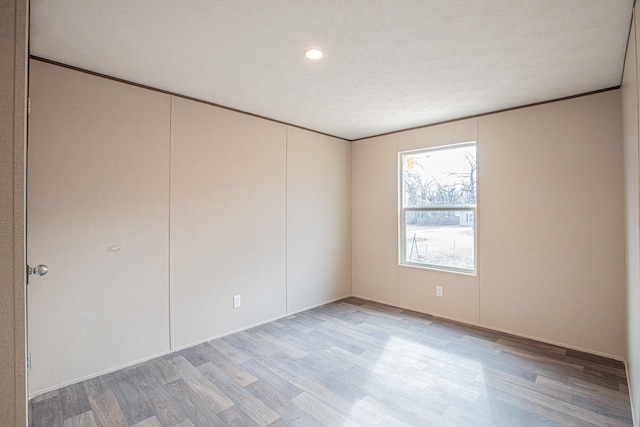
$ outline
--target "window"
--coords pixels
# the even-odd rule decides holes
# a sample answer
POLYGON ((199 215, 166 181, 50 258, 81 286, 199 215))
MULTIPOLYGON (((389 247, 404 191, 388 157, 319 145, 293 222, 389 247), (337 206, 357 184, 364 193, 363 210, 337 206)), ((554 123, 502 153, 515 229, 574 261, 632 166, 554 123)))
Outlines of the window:
POLYGON ((401 153, 401 181, 400 248, 402 264, 430 267, 439 269, 475 273, 475 257, 476 175, 477 169, 475 143, 464 143, 445 147, 401 153))

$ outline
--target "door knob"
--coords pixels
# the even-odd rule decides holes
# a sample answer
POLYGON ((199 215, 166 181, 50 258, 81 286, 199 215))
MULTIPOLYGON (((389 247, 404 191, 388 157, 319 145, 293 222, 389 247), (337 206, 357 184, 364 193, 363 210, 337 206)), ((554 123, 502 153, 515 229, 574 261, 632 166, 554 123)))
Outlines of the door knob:
POLYGON ((42 276, 46 275, 48 271, 48 267, 47 266, 43 264, 39 264, 34 267, 29 267, 28 265, 28 274, 31 275, 42 276))

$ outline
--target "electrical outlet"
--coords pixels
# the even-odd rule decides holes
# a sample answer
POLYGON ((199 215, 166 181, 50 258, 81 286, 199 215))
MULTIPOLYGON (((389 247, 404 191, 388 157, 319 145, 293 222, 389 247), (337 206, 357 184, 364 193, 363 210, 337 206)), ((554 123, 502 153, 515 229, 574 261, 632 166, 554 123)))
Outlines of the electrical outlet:
POLYGON ((443 287, 441 286, 436 286, 436 297, 438 297, 442 298, 443 296, 443 287))
POLYGON ((239 295, 235 295, 233 298, 233 308, 236 309, 241 307, 241 296, 239 295))

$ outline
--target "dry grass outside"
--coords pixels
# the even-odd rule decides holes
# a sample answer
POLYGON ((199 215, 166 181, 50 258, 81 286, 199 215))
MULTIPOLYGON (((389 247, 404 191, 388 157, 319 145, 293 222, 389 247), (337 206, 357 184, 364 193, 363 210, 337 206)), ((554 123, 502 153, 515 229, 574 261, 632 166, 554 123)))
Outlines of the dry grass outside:
POLYGON ((409 262, 443 266, 457 268, 474 269, 474 229, 470 226, 460 226, 408 225, 406 233, 406 257, 409 262))

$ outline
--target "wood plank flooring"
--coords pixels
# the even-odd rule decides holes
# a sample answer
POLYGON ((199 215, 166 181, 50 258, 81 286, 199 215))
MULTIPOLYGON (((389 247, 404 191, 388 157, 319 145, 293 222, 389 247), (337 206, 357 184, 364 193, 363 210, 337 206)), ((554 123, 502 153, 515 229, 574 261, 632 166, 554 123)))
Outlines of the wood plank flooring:
POLYGON ((30 401, 30 426, 125 426, 148 427, 251 426, 543 426, 632 426, 624 366, 619 362, 566 349, 442 320, 425 315, 353 298, 343 300, 317 308, 39 396, 30 401))

